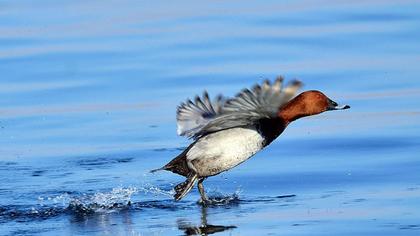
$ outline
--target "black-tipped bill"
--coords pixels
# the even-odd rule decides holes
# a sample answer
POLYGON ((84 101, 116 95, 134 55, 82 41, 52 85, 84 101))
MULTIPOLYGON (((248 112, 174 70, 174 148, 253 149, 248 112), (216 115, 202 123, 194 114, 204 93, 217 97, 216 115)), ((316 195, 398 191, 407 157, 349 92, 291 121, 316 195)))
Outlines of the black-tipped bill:
POLYGON ((329 99, 328 100, 328 105, 327 110, 341 110, 348 109, 351 107, 348 105, 339 105, 335 102, 329 99))

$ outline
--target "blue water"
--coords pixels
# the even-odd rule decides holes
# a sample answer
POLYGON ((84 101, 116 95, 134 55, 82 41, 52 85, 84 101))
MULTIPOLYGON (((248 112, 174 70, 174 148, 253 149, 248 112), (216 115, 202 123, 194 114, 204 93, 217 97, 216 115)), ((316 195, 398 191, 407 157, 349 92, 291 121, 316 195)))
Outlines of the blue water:
POLYGON ((0 235, 181 235, 185 234, 252 235, 418 235, 420 231, 420 79, 420 1, 235 1, 225 2, 205 1, 155 2, 131 1, 0 1, 0 235), (149 174, 149 170, 160 167, 179 153, 191 142, 176 135, 175 111, 177 104, 207 89, 213 97, 220 93, 231 96, 241 89, 278 75, 301 79, 307 89, 319 89, 338 102, 352 105, 351 109, 299 120, 290 126, 280 138, 250 160, 230 171, 205 181, 207 192, 219 202, 207 208, 196 203, 200 195, 195 189, 181 202, 173 202, 171 189, 183 178, 167 172, 149 174))

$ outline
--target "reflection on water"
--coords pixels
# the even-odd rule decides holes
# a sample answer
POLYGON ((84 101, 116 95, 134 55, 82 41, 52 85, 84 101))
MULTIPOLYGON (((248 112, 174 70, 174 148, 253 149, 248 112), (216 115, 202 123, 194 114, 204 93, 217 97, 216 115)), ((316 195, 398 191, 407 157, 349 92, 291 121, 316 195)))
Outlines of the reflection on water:
POLYGON ((194 225, 190 223, 189 223, 185 220, 179 219, 177 220, 178 228, 179 229, 185 233, 185 235, 207 235, 225 231, 230 230, 236 228, 236 226, 230 226, 216 225, 208 224, 207 219, 207 207, 205 206, 201 206, 201 223, 198 225, 194 225))
POLYGON ((99 232, 104 235, 141 235, 133 226, 134 224, 132 215, 133 213, 127 210, 122 210, 118 212, 118 216, 112 213, 98 213, 90 215, 77 214, 73 214, 69 219, 70 232, 73 234, 79 234, 82 232, 99 232))
MULTIPOLYGON (((118 235, 120 234, 141 235, 141 229, 140 231, 135 227, 138 217, 134 216, 135 212, 147 208, 152 207, 156 210, 161 209, 168 209, 175 203, 171 202, 149 203, 145 202, 143 203, 138 203, 123 206, 115 204, 112 208, 107 208, 107 211, 98 211, 96 207, 88 209, 81 209, 77 210, 71 209, 72 213, 70 218, 71 232, 76 233, 81 231, 98 232, 105 234, 118 235)), ((208 223, 208 207, 201 206, 201 220, 199 224, 193 224, 183 217, 177 219, 176 222, 179 230, 185 233, 185 235, 206 235, 233 229, 237 227, 235 226, 212 225, 208 223)), ((161 223, 160 226, 165 228, 165 223, 161 223)))

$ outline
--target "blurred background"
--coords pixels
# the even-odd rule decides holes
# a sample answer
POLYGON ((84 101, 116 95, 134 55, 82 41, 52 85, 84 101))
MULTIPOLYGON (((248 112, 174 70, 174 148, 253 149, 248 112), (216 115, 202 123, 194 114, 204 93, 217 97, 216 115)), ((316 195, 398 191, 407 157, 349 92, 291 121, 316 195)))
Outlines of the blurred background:
POLYGON ((420 79, 420 1, 263 1, 79 1, 24 0, 20 1, 0 1, 0 183, 0 234, 11 235, 57 234, 80 235, 160 235, 189 234, 194 226, 225 225, 216 232, 230 235, 339 234, 417 235, 420 229, 418 208, 420 193, 420 79), (179 153, 191 141, 176 135, 175 111, 178 104, 207 89, 212 97, 221 93, 231 97, 242 89, 283 74, 286 80, 297 78, 305 84, 304 90, 315 89, 322 91, 337 102, 351 105, 352 109, 303 119, 290 126, 276 142, 252 159, 230 172, 206 181, 206 187, 227 201, 221 206, 203 210, 196 202, 198 195, 196 191, 180 204, 171 201, 171 187, 183 179, 170 173, 148 174, 148 170, 161 166, 179 153))

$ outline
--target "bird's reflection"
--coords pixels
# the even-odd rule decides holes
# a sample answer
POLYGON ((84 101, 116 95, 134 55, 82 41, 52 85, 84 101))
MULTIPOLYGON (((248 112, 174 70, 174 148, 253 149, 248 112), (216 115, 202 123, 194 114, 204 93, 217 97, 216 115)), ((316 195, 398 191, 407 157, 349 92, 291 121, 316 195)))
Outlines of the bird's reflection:
POLYGON ((236 226, 232 226, 214 225, 208 224, 207 219, 207 207, 202 205, 201 210, 201 225, 196 226, 183 220, 179 220, 177 221, 178 227, 178 229, 182 230, 185 234, 186 235, 207 235, 225 231, 226 230, 228 230, 236 228, 236 226))

